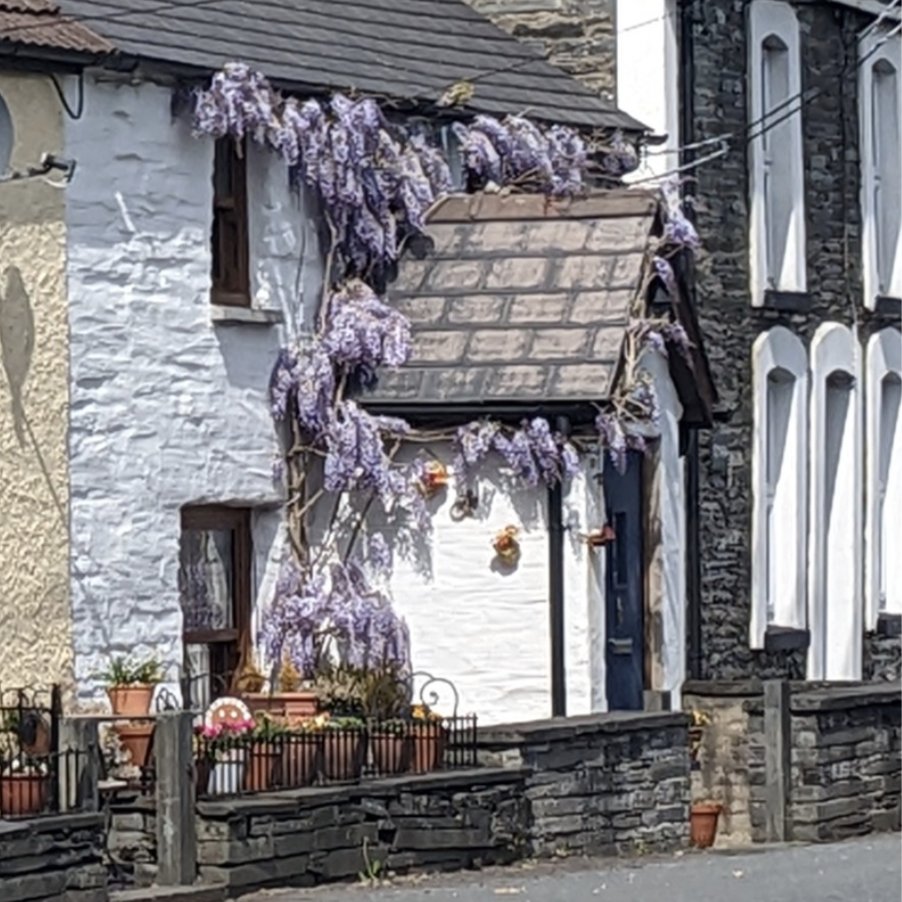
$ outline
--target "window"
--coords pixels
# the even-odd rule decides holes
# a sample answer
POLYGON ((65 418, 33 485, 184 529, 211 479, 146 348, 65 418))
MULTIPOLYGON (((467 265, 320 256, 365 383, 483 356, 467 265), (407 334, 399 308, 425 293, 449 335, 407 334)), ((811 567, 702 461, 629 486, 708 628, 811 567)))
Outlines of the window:
POLYGON ((234 139, 227 137, 217 140, 215 148, 213 186, 214 190, 212 238, 212 299, 214 303, 233 306, 250 306, 248 247, 247 176, 246 145, 236 143, 234 139))
POLYGON ((902 297, 902 161, 900 125, 902 118, 902 100, 899 71, 902 66, 902 39, 898 35, 892 38, 878 32, 872 34, 862 42, 860 50, 861 66, 859 104, 862 141, 862 192, 864 285, 866 306, 873 308, 878 297, 902 297))
POLYGON ((751 7, 749 62, 749 116, 754 137, 750 143, 751 228, 750 243, 753 305, 760 306, 766 304, 768 292, 804 292, 806 288, 804 178, 800 95, 801 90, 799 25, 794 11, 790 4, 774 0, 753 0, 751 7))
POLYGON ((896 329, 886 328, 870 338, 867 350, 867 395, 866 410, 867 476, 866 569, 865 584, 868 626, 875 627, 879 613, 902 614, 902 484, 902 336, 896 329))
POLYGON ((863 550, 863 523, 861 497, 860 385, 857 343, 849 327, 827 322, 818 328, 812 343, 810 539, 809 544, 809 624, 812 635, 807 670, 809 679, 856 680, 861 678, 861 646, 862 624, 861 585, 863 550))
POLYGON ((242 651, 249 647, 251 612, 251 558, 250 515, 248 510, 221 506, 197 506, 183 509, 181 519, 179 586, 183 620, 183 638, 187 663, 190 672, 192 702, 206 704, 213 693, 218 694, 227 689, 238 669, 242 651))
POLYGON ((0 176, 8 170, 12 153, 14 137, 12 119, 7 105, 1 95, 0 98, 0 176))
POLYGON ((753 348, 754 409, 752 587, 751 647, 763 648, 767 625, 795 628, 805 627, 807 418, 808 364, 805 349, 798 337, 779 325, 760 335, 753 348))

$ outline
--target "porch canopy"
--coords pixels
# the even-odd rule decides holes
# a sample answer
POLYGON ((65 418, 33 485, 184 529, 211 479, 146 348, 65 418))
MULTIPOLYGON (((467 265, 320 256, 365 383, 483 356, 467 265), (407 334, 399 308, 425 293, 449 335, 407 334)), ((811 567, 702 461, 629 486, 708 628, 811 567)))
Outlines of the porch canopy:
MULTIPOLYGON (((413 357, 401 370, 382 370, 377 388, 364 399, 370 407, 421 409, 425 415, 477 409, 494 410, 499 406, 565 408, 606 400, 616 384, 626 329, 631 317, 646 315, 646 299, 654 282, 652 261, 661 227, 661 200, 655 192, 616 189, 573 200, 556 200, 534 195, 477 194, 452 196, 439 203, 430 214, 427 233, 433 245, 419 260, 410 252, 400 262, 398 276, 388 292, 392 304, 410 319, 413 329, 413 357)), ((695 344, 698 334, 683 297, 664 299, 695 344)), ((676 380, 682 394, 697 395, 692 366, 676 380)))

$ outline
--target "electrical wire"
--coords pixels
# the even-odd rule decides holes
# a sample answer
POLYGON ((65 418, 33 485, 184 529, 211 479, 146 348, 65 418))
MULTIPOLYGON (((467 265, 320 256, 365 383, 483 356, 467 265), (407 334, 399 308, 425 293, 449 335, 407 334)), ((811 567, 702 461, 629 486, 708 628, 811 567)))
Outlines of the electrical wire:
MULTIPOLYGON (((786 98, 767 112, 740 129, 713 136, 670 149, 650 150, 645 152, 646 157, 670 155, 698 149, 746 135, 755 128, 764 123, 777 113, 801 100, 798 109, 792 110, 790 116, 800 111, 824 93, 823 88, 809 88, 786 98)), ((902 10, 902 0, 893 0, 859 37, 860 42, 869 36, 896 7, 902 10)), ((897 24, 867 53, 857 62, 858 69, 902 28, 902 24, 897 24)), ((849 63, 845 61, 838 74, 841 78, 847 69, 849 63)), ((785 120, 781 119, 773 124, 778 124, 785 120)), ((760 136, 763 131, 753 137, 760 136)))

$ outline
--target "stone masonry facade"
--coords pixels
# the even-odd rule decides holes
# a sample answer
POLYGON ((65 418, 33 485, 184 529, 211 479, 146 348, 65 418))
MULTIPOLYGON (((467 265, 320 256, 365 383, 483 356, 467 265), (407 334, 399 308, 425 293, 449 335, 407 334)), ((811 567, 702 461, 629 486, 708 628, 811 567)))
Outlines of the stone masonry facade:
MULTIPOLYGON (((898 322, 898 316, 868 312, 864 307, 861 275, 857 81, 855 70, 857 36, 871 19, 839 4, 798 4, 802 46, 802 90, 821 91, 803 110, 809 308, 791 313, 751 307, 749 253, 749 172, 746 141, 733 140, 729 153, 700 167, 696 173, 697 222, 703 246, 696 272, 698 309, 702 332, 720 399, 713 428, 700 434, 700 504, 702 679, 739 679, 752 676, 804 679, 806 662, 804 651, 769 653, 750 650, 752 397, 751 346, 760 332, 780 323, 798 334, 807 347, 821 322, 857 323, 862 347, 876 330, 898 322)), ((732 132, 742 134, 748 121, 745 0, 692 0, 682 13, 691 17, 695 75, 691 90, 691 130, 681 140, 693 142, 732 132)), ((866 679, 898 674, 899 643, 865 636, 866 679)))
POLYGON ((579 79, 609 101, 614 102, 616 89, 616 53, 615 0, 466 0, 471 7, 486 16, 510 34, 547 55, 550 62, 579 79))

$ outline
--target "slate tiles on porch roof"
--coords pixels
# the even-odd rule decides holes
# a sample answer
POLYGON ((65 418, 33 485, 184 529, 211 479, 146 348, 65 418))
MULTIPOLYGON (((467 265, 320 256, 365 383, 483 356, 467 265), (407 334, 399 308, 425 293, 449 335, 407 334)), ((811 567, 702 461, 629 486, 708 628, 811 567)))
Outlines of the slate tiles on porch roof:
POLYGON ((567 402, 605 399, 616 375, 629 314, 646 275, 649 241, 659 206, 655 194, 619 190, 569 202, 552 202, 543 197, 520 195, 455 196, 443 201, 431 214, 427 231, 436 246, 426 259, 403 258, 388 297, 413 323, 415 352, 405 368, 383 373, 373 401, 377 403, 462 404, 489 402, 567 402))
POLYGON ((50 48, 58 50, 85 52, 93 54, 104 54, 112 51, 112 45, 81 23, 64 17, 57 3, 47 0, 0 0, 0 52, 4 45, 26 45, 37 48, 50 48))

